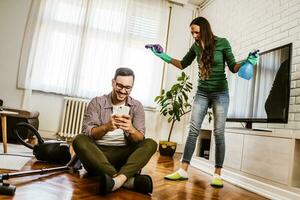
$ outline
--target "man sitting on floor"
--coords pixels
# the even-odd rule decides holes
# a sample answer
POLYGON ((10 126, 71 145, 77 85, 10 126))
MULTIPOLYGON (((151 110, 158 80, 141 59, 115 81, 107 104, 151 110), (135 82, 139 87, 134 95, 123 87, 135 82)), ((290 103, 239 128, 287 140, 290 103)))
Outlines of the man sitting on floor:
POLYGON ((143 107, 141 103, 129 96, 134 83, 134 72, 128 68, 118 68, 112 81, 112 92, 109 94, 93 98, 89 104, 84 117, 82 134, 76 136, 73 142, 73 147, 75 152, 81 161, 84 167, 89 173, 100 177, 100 193, 104 195, 109 192, 114 191, 122 187, 133 189, 144 194, 152 193, 153 188, 151 176, 137 174, 148 162, 157 149, 157 143, 151 139, 145 139, 145 115, 143 107), (129 114, 118 114, 117 110, 121 108, 125 110, 127 105, 130 109, 129 114))

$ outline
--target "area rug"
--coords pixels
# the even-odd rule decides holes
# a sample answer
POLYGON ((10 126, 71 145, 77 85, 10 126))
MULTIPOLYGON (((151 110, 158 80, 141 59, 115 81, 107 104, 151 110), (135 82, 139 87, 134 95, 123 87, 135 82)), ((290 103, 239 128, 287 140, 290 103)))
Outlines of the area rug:
POLYGON ((32 150, 22 145, 12 144, 8 144, 7 152, 5 155, 3 152, 3 146, 1 142, 0 144, 0 169, 13 170, 19 170, 33 157, 32 150))
POLYGON ((24 157, 13 155, 2 155, 4 154, 0 155, 0 169, 17 170, 21 170, 21 168, 32 158, 30 157, 24 157))

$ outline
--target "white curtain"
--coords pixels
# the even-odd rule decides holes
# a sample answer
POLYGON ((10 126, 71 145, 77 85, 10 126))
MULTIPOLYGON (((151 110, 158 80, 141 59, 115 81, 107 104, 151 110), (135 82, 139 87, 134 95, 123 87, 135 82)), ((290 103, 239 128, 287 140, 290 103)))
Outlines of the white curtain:
MULTIPOLYGON (((148 43, 159 43, 164 44, 164 37, 166 28, 168 9, 164 0, 45 0, 37 1, 33 0, 33 8, 38 7, 31 39, 29 44, 31 48, 23 48, 22 57, 20 63, 26 66, 25 74, 20 76, 26 77, 20 85, 25 84, 26 89, 38 90, 78 97, 89 98, 111 92, 111 83, 116 67, 128 67, 134 70, 136 78, 132 96, 142 101, 144 106, 155 107, 153 100, 155 96, 159 94, 162 69, 162 62, 143 46, 148 43)), ((27 35, 31 32, 27 29, 27 35)))

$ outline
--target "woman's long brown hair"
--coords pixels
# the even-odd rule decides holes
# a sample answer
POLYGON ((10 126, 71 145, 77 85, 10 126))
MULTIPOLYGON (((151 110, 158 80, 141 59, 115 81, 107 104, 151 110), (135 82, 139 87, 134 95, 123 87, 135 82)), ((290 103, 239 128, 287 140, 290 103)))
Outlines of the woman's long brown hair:
POLYGON ((190 26, 195 25, 199 26, 200 28, 200 44, 198 45, 201 45, 201 41, 203 42, 204 46, 201 59, 198 63, 199 63, 199 77, 204 80, 208 79, 209 75, 212 70, 212 66, 214 59, 214 54, 215 44, 214 35, 211 29, 211 27, 207 19, 206 19, 202 17, 196 17, 190 24, 190 26))

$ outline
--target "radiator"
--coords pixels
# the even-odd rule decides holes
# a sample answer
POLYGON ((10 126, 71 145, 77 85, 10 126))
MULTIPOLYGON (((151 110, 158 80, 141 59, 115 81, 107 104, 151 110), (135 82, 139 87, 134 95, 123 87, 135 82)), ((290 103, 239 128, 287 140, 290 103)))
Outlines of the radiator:
POLYGON ((58 135, 66 139, 75 137, 77 134, 81 133, 83 119, 84 113, 90 100, 77 98, 65 97, 64 100, 63 114, 61 127, 60 131, 58 135))

